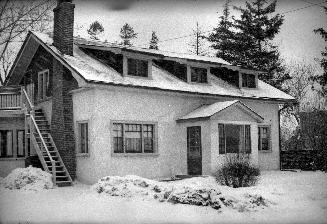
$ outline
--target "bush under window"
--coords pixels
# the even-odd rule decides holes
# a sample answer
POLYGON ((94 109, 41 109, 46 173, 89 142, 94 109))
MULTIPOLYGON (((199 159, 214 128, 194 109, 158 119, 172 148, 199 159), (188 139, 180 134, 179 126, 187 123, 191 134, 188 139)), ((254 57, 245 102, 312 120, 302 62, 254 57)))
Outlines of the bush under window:
POLYGON ((252 186, 256 184, 260 175, 260 171, 259 168, 251 164, 248 155, 244 154, 238 154, 234 155, 227 155, 225 163, 219 168, 215 174, 216 180, 218 183, 235 188, 252 186))

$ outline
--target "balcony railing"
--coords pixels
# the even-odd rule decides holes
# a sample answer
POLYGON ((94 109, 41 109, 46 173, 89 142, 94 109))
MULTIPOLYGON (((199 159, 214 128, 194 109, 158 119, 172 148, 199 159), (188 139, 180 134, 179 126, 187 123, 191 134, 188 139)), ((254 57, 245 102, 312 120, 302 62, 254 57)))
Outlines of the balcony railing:
POLYGON ((0 110, 19 110, 23 108, 23 105, 21 91, 21 86, 8 86, 4 87, 0 87, 0 110))

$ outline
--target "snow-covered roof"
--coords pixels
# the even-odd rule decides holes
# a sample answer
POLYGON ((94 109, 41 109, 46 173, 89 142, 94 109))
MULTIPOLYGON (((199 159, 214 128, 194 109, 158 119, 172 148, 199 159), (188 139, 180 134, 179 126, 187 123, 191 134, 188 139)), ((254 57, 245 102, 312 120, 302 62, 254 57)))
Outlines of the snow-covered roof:
POLYGON ((263 120, 262 116, 261 116, 250 108, 238 100, 231 100, 233 101, 228 101, 218 102, 208 105, 202 105, 202 106, 187 114, 178 119, 178 121, 184 121, 192 119, 207 118, 209 118, 214 115, 220 112, 229 107, 238 105, 239 106, 245 110, 246 110, 253 116, 258 120, 261 121, 263 120))
MULTIPOLYGON (((285 101, 294 100, 293 97, 271 86, 260 80, 258 80, 258 87, 254 89, 246 88, 240 88, 233 86, 213 75, 209 74, 208 79, 208 84, 187 83, 179 79, 165 70, 155 65, 152 66, 152 78, 135 78, 128 76, 125 77, 112 68, 84 53, 78 45, 74 43, 73 56, 65 55, 61 54, 53 44, 53 40, 48 34, 35 33, 31 33, 36 37, 54 52, 58 56, 60 57, 85 80, 89 82, 134 87, 147 88, 196 94, 218 96, 234 97, 272 100, 285 101)), ((215 63, 228 63, 218 58, 209 60, 216 60, 215 63)), ((174 53, 176 57, 185 58, 185 54, 178 54, 174 53)), ((209 57, 196 56, 192 56, 192 59, 197 60, 196 58, 207 58, 209 57)), ((155 51, 156 50, 145 49, 141 50, 145 52, 155 51)))

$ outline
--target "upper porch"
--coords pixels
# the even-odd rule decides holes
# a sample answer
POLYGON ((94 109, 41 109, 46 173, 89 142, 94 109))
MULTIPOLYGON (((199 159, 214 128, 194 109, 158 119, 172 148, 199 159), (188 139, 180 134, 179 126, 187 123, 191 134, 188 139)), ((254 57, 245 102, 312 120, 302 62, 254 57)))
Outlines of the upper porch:
POLYGON ((33 99, 31 91, 27 90, 27 88, 22 86, 1 86, 0 89, 0 117, 11 117, 24 116, 27 104, 32 105, 32 102, 30 102, 30 99, 33 99))

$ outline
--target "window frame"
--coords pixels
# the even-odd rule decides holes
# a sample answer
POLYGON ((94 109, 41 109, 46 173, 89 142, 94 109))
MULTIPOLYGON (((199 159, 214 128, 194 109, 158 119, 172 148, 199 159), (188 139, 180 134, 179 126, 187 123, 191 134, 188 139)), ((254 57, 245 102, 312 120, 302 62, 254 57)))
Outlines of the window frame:
POLYGON ((120 120, 111 120, 110 123, 110 129, 111 155, 114 156, 155 156, 159 155, 158 148, 158 122, 144 121, 140 121, 120 120), (124 127, 126 124, 130 124, 141 125, 141 133, 142 149, 140 153, 132 152, 126 152, 125 147, 125 134, 124 127), (153 152, 144 152, 144 131, 143 126, 145 125, 153 125, 153 152), (114 143, 113 139, 114 135, 114 124, 122 124, 123 150, 123 152, 114 152, 114 143))
POLYGON ((190 83, 203 84, 208 84, 208 72, 209 72, 207 67, 203 67, 195 66, 190 65, 190 83), (205 82, 202 82, 198 81, 202 79, 201 78, 197 72, 197 81, 192 81, 192 71, 196 70, 194 69, 202 69, 206 71, 205 76, 205 82))
POLYGON ((269 124, 265 125, 258 125, 258 151, 261 152, 272 152, 271 139, 271 125, 267 125, 269 124), (261 149, 262 145, 262 142, 260 140, 261 137, 260 132, 260 128, 265 128, 269 129, 267 131, 268 138, 267 136, 268 140, 268 148, 267 150, 263 150, 261 149))
POLYGON ((47 93, 48 89, 50 85, 50 74, 49 69, 46 69, 39 72, 38 71, 37 82, 38 85, 37 90, 38 91, 37 93, 38 101, 43 101, 47 99, 48 98, 47 93), (44 78, 46 75, 47 77, 46 82, 44 78), (42 75, 42 85, 40 78, 42 75), (41 87, 42 89, 42 95, 41 92, 41 87))
POLYGON ((140 58, 128 57, 126 57, 126 66, 127 70, 126 75, 130 77, 143 78, 148 78, 150 77, 149 70, 149 60, 144 59, 140 58), (135 60, 136 62, 136 72, 139 73, 138 69, 140 65, 140 63, 145 62, 146 62, 146 76, 142 76, 137 74, 138 75, 134 75, 130 73, 129 65, 129 61, 131 60, 135 60))
POLYGON ((241 88, 256 89, 257 87, 257 75, 255 74, 241 73, 241 80, 242 78, 240 85, 241 88), (247 79, 243 78, 246 76, 253 76, 254 78, 254 87, 249 87, 249 82, 248 80, 250 79, 246 78, 247 79))
POLYGON ((76 154, 79 156, 89 156, 90 152, 90 141, 89 121, 87 120, 76 121, 77 125, 77 145, 76 154), (86 124, 87 126, 87 139, 85 143, 87 147, 87 152, 82 152, 81 146, 82 144, 81 139, 82 141, 82 136, 81 128, 83 124, 86 124))
POLYGON ((248 154, 246 155, 252 154, 253 149, 252 145, 253 139, 252 141, 251 130, 251 124, 247 123, 232 123, 218 122, 217 126, 218 128, 218 153, 219 155, 234 154, 241 154, 239 153, 248 154), (242 144, 245 144, 243 145, 244 149, 244 152, 240 152, 240 150, 236 153, 227 152, 226 150, 227 146, 226 141, 226 132, 225 125, 229 125, 242 126, 243 133, 243 137, 242 137, 244 140, 242 144), (220 145, 220 125, 223 125, 224 144, 224 150, 221 150, 220 145), (249 152, 245 151, 246 149, 246 138, 245 140, 246 132, 246 126, 249 126, 249 142, 250 148, 249 152))

